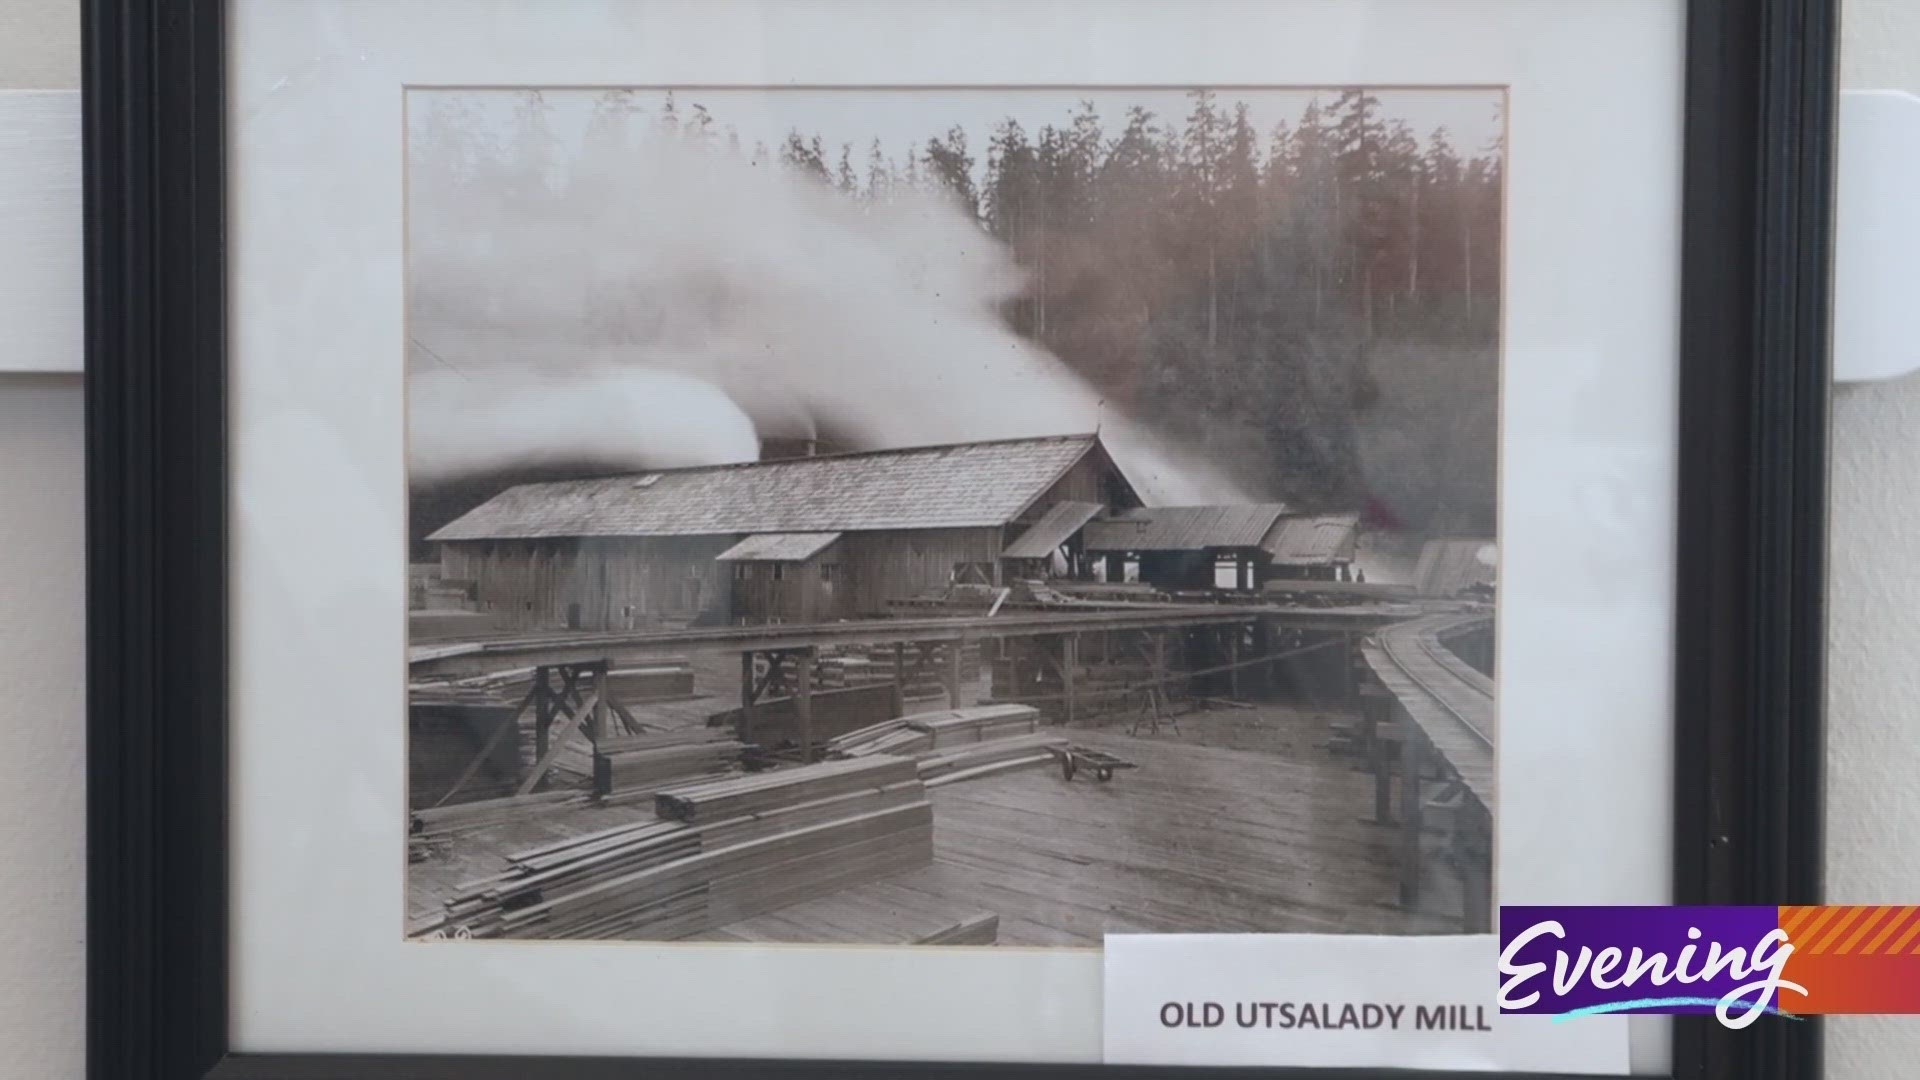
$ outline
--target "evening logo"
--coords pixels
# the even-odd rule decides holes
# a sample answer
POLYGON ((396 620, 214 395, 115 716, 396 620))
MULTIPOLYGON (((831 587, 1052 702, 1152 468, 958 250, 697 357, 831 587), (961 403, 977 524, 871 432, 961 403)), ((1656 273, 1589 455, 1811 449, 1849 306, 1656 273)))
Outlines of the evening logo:
POLYGON ((1565 1018, 1612 1013, 1711 1013, 1728 1028, 1743 1029, 1765 1014, 1788 1016, 1846 1013, 1920 1013, 1920 906, 1858 906, 1718 907, 1505 907, 1501 908, 1498 1007, 1505 1013, 1551 1014, 1565 1018))
POLYGON ((1781 990, 1805 995, 1805 988, 1786 980, 1783 973, 1794 948, 1772 918, 1776 908, 1502 908, 1499 1005, 1502 1012, 1555 1014, 1568 1017, 1620 1012, 1712 1012, 1727 1028, 1745 1028, 1764 1012, 1778 1013, 1781 990))

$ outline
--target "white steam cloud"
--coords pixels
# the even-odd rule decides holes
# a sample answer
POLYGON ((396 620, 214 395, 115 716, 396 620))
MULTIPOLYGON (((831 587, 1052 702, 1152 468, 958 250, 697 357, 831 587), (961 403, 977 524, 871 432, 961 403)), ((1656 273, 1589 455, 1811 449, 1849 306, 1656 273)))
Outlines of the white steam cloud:
POLYGON ((955 207, 923 196, 861 203, 777 168, 655 137, 632 150, 583 154, 558 192, 532 198, 470 184, 457 195, 417 192, 414 205, 413 270, 412 467, 426 481, 518 465, 577 463, 620 469, 749 460, 757 455, 757 437, 825 434, 864 449, 1100 430, 1149 503, 1231 501, 1244 496, 1214 470, 1176 457, 1112 409, 1056 358, 1010 331, 996 313, 1023 281, 1007 253, 955 207))

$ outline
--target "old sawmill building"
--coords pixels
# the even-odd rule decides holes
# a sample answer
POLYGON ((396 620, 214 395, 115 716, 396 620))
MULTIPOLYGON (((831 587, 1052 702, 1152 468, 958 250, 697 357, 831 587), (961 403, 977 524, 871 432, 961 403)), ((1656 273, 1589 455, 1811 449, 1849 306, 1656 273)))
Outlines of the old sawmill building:
POLYGON ((1160 589, 1258 589, 1271 578, 1332 576, 1352 555, 1358 515, 1293 515, 1280 503, 1148 508, 1095 433, 834 454, 519 485, 506 490, 426 537, 438 547, 440 578, 466 584, 473 605, 497 629, 627 630, 676 623, 808 623, 887 615, 896 603, 959 583, 1000 586, 1019 578, 1074 578, 1114 582, 1134 579, 1160 589))
POLYGON ((619 629, 683 620, 808 622, 887 614, 888 603, 962 579, 997 584, 1023 567, 1045 562, 1101 512, 1137 507, 1142 500, 1095 435, 1072 435, 840 454, 522 485, 508 489, 427 537, 439 545, 442 577, 471 583, 480 610, 496 613, 501 628, 540 627, 619 629))

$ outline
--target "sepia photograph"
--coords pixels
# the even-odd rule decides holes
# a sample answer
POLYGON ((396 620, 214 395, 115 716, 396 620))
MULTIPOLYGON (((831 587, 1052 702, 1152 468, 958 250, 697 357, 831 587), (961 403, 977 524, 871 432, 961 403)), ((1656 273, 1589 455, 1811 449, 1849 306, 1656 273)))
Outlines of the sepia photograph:
POLYGON ((1506 92, 1489 87, 517 87, 408 89, 405 107, 408 650, 406 937, 1090 948, 1116 933, 1480 934, 1492 928, 1506 92))

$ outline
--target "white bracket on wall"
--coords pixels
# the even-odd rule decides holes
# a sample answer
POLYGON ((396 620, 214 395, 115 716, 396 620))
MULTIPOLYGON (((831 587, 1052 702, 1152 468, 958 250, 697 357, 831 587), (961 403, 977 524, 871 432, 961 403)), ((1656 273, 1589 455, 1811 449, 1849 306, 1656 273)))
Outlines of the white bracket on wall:
POLYGON ((83 275, 81 111, 79 91, 0 90, 0 327, 6 328, 0 344, 0 372, 81 372, 83 359, 83 275))
POLYGON ((1833 377, 1836 382, 1857 382, 1895 378, 1920 369, 1920 192, 1920 96, 1898 91, 1851 91, 1841 94, 1838 120, 1833 323, 1833 377))

